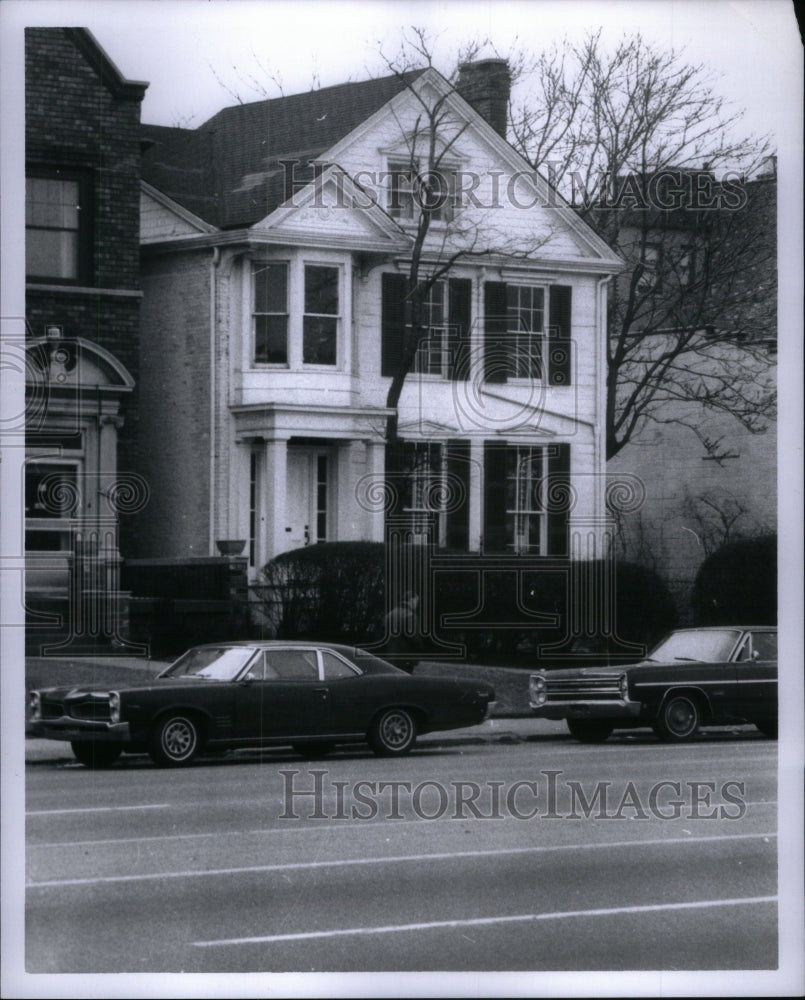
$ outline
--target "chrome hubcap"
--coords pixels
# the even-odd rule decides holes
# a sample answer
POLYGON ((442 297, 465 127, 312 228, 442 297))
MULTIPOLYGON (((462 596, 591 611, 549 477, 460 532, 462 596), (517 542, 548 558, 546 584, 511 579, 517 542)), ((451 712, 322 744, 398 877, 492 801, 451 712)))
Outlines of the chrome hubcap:
POLYGON ((185 721, 177 720, 164 729, 162 741, 166 753, 175 758, 182 758, 192 751, 195 741, 194 733, 185 721))
POLYGON ((387 745, 397 747, 404 745, 410 737, 411 730, 409 721, 405 715, 395 713, 386 717, 383 723, 382 730, 383 738, 387 745))

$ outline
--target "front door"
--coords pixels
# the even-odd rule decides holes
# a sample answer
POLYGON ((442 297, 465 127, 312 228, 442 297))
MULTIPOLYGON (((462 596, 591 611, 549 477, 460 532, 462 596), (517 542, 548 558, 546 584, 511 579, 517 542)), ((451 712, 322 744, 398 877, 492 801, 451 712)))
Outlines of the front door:
POLYGON ((287 517, 286 534, 290 550, 312 544, 332 540, 331 522, 332 516, 331 504, 333 455, 330 448, 288 447, 287 497, 287 517))

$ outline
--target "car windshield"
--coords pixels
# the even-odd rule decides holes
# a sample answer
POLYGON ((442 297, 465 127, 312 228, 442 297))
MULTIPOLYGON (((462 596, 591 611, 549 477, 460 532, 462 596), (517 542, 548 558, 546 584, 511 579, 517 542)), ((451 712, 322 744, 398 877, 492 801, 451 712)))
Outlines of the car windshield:
POLYGON ((247 647, 199 647, 191 649, 160 674, 161 677, 171 677, 190 676, 206 679, 225 681, 233 680, 254 655, 254 649, 247 647))
POLYGON ((675 632, 670 635, 651 651, 649 658, 656 661, 687 660, 710 662, 727 661, 741 633, 734 629, 710 629, 704 630, 675 632))

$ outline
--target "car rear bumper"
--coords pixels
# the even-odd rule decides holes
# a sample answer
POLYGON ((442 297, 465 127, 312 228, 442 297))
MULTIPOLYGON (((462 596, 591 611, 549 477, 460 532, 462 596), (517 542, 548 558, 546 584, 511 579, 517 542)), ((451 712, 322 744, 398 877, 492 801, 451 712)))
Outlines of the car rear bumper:
POLYGON ((95 722, 63 716, 58 718, 32 721, 29 725, 30 734, 39 738, 68 741, 90 740, 97 742, 127 743, 131 741, 130 727, 128 721, 115 724, 104 722, 95 722))

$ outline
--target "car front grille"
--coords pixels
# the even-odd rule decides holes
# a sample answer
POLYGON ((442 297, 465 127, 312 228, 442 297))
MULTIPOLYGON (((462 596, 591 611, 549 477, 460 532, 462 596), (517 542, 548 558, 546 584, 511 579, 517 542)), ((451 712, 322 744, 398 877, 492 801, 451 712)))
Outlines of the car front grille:
POLYGON ((41 719, 56 719, 64 717, 71 717, 83 720, 110 722, 109 702, 105 699, 85 698, 77 701, 62 701, 54 700, 42 701, 41 708, 41 719))
POLYGON ((569 699, 606 700, 617 699, 621 697, 619 680, 618 676, 594 677, 588 677, 554 679, 548 678, 546 686, 548 701, 564 701, 569 699))

